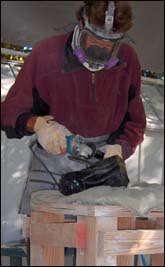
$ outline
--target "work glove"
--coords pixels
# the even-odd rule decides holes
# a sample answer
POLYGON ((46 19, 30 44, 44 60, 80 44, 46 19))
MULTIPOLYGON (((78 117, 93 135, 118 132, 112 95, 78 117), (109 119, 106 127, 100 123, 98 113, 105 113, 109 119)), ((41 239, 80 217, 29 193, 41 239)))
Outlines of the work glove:
POLYGON ((57 122, 56 122, 52 116, 45 116, 41 117, 39 116, 36 120, 36 121, 34 125, 34 130, 36 134, 38 141, 40 144, 46 151, 51 153, 62 154, 66 153, 66 140, 65 136, 73 134, 65 127, 57 122))
POLYGON ((104 150, 105 150, 104 159, 110 157, 114 156, 118 156, 123 159, 122 152, 122 147, 118 144, 114 144, 116 145, 105 145, 104 150))

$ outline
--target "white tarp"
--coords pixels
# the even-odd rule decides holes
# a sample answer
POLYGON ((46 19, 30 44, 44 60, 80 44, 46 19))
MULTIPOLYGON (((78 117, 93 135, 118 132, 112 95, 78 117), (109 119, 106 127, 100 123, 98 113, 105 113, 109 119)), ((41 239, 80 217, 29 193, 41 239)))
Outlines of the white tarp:
POLYGON ((58 191, 46 190, 41 191, 32 193, 31 202, 31 206, 32 208, 40 204, 44 199, 44 204, 45 206, 48 199, 48 205, 50 205, 50 195, 52 203, 58 204, 58 203, 62 204, 95 205, 120 205, 132 211, 135 215, 140 216, 144 216, 148 214, 151 209, 156 208, 163 211, 164 207, 164 186, 157 184, 151 184, 138 182, 130 184, 126 187, 97 186, 75 194, 69 196, 65 196, 58 191))

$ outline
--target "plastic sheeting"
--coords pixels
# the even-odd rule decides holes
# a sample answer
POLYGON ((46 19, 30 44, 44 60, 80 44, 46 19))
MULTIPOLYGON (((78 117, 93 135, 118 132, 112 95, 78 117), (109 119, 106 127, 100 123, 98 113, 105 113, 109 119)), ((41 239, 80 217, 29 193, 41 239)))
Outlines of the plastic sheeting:
MULTIPOLYGON (((94 187, 73 195, 67 196, 62 195, 60 192, 56 191, 53 192, 54 198, 55 203, 77 204, 94 205, 120 205, 125 207, 134 212, 138 216, 145 216, 150 210, 154 208, 158 208, 158 210, 163 210, 164 204, 164 187, 161 185, 153 183, 154 184, 142 183, 130 183, 128 187, 122 187, 100 186, 94 187)), ((37 198, 37 193, 32 193, 32 197, 36 204, 37 198)), ((44 196, 46 193, 50 194, 50 191, 43 190, 44 196)), ((31 204, 34 202, 32 200, 31 204)))

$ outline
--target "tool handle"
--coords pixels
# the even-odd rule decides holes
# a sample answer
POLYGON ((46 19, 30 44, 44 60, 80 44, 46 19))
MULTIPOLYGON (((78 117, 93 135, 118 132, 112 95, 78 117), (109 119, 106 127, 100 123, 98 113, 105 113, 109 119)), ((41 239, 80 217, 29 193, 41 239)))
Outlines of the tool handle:
POLYGON ((75 136, 76 135, 68 135, 70 136, 65 136, 66 140, 67 147, 66 152, 70 154, 72 154, 72 143, 75 136))
POLYGON ((103 159, 104 157, 104 153, 96 149, 96 145, 94 143, 90 142, 87 143, 87 144, 92 150, 92 156, 91 154, 90 158, 94 157, 98 159, 103 159))

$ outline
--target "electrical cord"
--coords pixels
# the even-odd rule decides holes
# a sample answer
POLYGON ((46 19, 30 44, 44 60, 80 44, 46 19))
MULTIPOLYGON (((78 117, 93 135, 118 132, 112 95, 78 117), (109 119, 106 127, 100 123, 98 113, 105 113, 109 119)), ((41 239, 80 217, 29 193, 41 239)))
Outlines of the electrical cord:
POLYGON ((55 183, 47 181, 40 180, 36 179, 31 179, 30 182, 34 182, 45 183, 55 186, 55 183))
MULTIPOLYGON (((58 190, 59 189, 59 185, 56 179, 53 175, 53 174, 44 163, 38 156, 33 149, 34 145, 37 145, 35 144, 37 143, 35 139, 29 146, 30 149, 33 154, 38 160, 50 175, 54 182, 55 188, 56 189, 58 190)), ((56 172, 56 175, 61 176, 61 174, 57 174, 56 172)), ((34 170, 32 171, 36 171, 38 170, 34 170)), ((42 179, 41 181, 43 182, 42 179)))
MULTIPOLYGON (((33 169, 35 170, 31 170, 31 172, 38 172, 47 173, 47 171, 43 170, 33 169)), ((59 174, 51 171, 52 174, 59 176, 62 176, 59 174)))
POLYGON ((140 255, 143 266, 147 266, 147 264, 145 256, 142 254, 140 255))
POLYGON ((134 258, 134 266, 139 266, 139 257, 140 259, 143 267, 144 266, 150 266, 152 265, 147 265, 147 262, 145 256, 142 254, 138 255, 135 255, 134 258))

